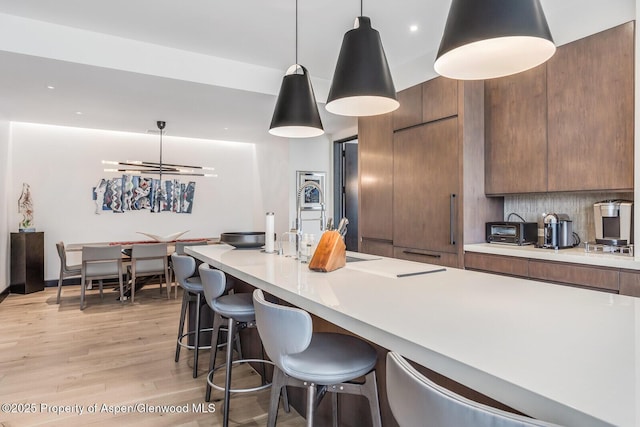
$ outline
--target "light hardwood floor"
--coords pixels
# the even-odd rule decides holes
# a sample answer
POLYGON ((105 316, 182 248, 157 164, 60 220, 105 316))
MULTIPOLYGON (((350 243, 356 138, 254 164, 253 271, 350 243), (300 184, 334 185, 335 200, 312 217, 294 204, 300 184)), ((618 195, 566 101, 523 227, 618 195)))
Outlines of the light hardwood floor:
MULTIPOLYGON (((216 412, 210 413, 204 398, 209 351, 201 351, 198 378, 192 379, 192 352, 183 349, 179 363, 173 362, 181 298, 166 300, 166 294, 160 295, 155 285, 136 293, 136 304, 116 302, 117 293, 105 287, 105 298, 101 301, 97 290, 88 291, 87 309, 79 311, 79 286, 64 286, 61 305, 56 304, 56 288, 27 295, 10 295, 0 303, 0 404, 13 404, 11 409, 35 410, 35 413, 7 413, 5 405, 0 412, 0 426, 70 425, 215 426, 222 424, 222 409, 221 392, 213 391, 212 400, 216 412), (186 411, 182 413, 150 413, 158 405, 168 405, 167 410, 186 411), (76 413, 55 414, 56 407, 65 405, 76 413), (101 411, 123 406, 126 413, 115 414, 101 411), (201 404, 205 412, 198 413, 193 407, 201 404), (76 412, 78 407, 85 411, 81 416, 76 412), (24 403, 32 404, 30 408, 21 407, 24 403)), ((232 425, 261 426, 266 424, 269 390, 263 392, 232 395, 230 417, 232 425)), ((234 367, 234 386, 240 386, 244 383, 257 384, 258 375, 245 365, 234 367)), ((292 409, 288 415, 280 408, 278 426, 303 426, 306 422, 292 409)))

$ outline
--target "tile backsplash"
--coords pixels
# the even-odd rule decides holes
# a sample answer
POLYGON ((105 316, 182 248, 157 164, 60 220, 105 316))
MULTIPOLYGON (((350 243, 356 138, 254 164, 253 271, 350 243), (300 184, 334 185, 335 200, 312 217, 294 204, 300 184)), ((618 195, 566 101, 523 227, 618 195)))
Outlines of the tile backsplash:
MULTIPOLYGON (((515 213, 521 216, 526 222, 538 222, 538 229, 542 228, 543 213, 566 213, 573 222, 573 231, 578 234, 582 242, 595 240, 593 204, 600 201, 616 199, 633 200, 633 193, 549 193, 547 194, 532 194, 508 196, 504 197, 504 217, 506 221, 510 213, 515 213)), ((510 221, 519 221, 518 217, 512 216, 510 221)))

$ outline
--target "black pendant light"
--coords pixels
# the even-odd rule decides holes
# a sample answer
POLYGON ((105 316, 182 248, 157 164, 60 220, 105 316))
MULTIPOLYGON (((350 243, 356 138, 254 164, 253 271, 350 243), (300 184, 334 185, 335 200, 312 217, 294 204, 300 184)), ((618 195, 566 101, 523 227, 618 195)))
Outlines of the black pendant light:
POLYGON ((556 49, 542 8, 538 0, 452 0, 443 36, 434 66, 436 72, 446 77, 463 80, 476 80, 500 77, 524 71, 545 62, 554 54, 556 49))
POLYGON ((269 133, 277 136, 295 138, 315 137, 324 133, 311 82, 307 69, 298 63, 298 4, 296 0, 296 35, 295 58, 297 62, 288 69, 283 79, 270 126, 269 133))
POLYGON ((345 33, 327 101, 326 108, 331 113, 348 116, 368 116, 388 113, 398 108, 399 104, 386 57, 378 30, 372 29, 370 18, 362 15, 362 0, 361 3, 361 16, 357 17, 353 29, 345 33))

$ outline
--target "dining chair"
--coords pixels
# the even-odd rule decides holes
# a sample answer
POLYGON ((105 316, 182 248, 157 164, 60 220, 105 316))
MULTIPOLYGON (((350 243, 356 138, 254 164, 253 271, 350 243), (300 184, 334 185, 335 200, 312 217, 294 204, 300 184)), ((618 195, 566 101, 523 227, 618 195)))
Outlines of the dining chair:
POLYGON ((401 427, 447 427, 451 426, 466 427, 552 427, 557 425, 504 411, 475 402, 461 396, 435 383, 420 373, 399 354, 390 351, 387 355, 386 372, 386 386, 389 404, 394 418, 401 427))
POLYGON ((82 267, 81 265, 68 265, 67 263, 65 246, 63 242, 61 241, 56 244, 57 251, 60 261, 60 270, 57 293, 57 304, 60 304, 61 294, 61 290, 64 278, 70 278, 81 277, 82 271, 81 273, 82 267))
POLYGON ((80 307, 83 311, 85 307, 85 292, 87 281, 99 280, 100 295, 103 297, 103 279, 112 278, 118 278, 120 289, 120 301, 124 301, 123 282, 123 273, 121 245, 114 245, 112 246, 83 246, 82 251, 81 280, 81 298, 80 307))
POLYGON ((133 244, 131 252, 131 264, 128 271, 131 279, 131 302, 135 302, 135 294, 136 280, 140 277, 159 276, 160 280, 160 292, 162 292, 163 278, 166 283, 167 293, 167 298, 170 299, 170 278, 168 270, 168 264, 167 243, 154 243, 150 244, 133 244))

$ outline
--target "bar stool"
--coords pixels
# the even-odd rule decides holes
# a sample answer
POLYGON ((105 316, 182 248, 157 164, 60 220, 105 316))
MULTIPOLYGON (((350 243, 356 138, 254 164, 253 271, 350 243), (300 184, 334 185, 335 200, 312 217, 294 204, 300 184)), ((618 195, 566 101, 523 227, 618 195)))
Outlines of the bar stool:
POLYGON ((312 317, 304 310, 274 304, 265 300, 263 292, 258 289, 253 292, 254 305, 258 330, 268 356, 275 363, 267 425, 271 427, 275 426, 281 388, 286 386, 303 387, 307 389, 307 426, 312 427, 315 408, 326 392, 332 393, 333 423, 337 426, 337 393, 344 393, 362 395, 368 399, 373 427, 382 427, 375 371, 377 356, 376 351, 371 345, 356 337, 333 333, 313 333, 312 317), (365 383, 354 383, 354 379, 365 377, 365 383))
POLYGON ((450 426, 487 427, 493 426, 510 427, 549 427, 557 425, 514 414, 478 403, 465 398, 433 382, 413 368, 399 353, 389 352, 387 356, 386 373, 386 384, 389 404, 395 419, 402 427, 446 427, 450 426))
POLYGON ((181 347, 184 347, 194 351, 193 379, 197 377, 198 363, 198 356, 199 350, 210 349, 212 346, 200 346, 200 336, 201 332, 211 331, 211 328, 201 329, 200 320, 201 307, 204 302, 202 297, 204 293, 201 281, 199 277, 192 277, 195 272, 195 259, 187 255, 179 255, 174 252, 171 256, 175 277, 177 282, 183 289, 183 295, 181 311, 176 348, 175 358, 175 362, 179 361, 181 347), (184 325, 189 302, 195 300, 196 304, 196 309, 195 330, 184 332, 184 325), (183 342, 184 338, 194 335, 194 345, 183 342))
MULTIPOLYGON (((215 367, 215 362, 217 350, 217 345, 212 345, 205 397, 206 401, 210 401, 211 389, 214 388, 224 392, 223 426, 228 427, 230 402, 230 393, 253 392, 263 390, 271 386, 265 379, 264 368, 262 371, 262 385, 253 388, 237 389, 231 389, 232 364, 250 362, 259 363, 264 367, 264 362, 273 365, 272 362, 262 359, 243 359, 239 350, 239 360, 233 361, 233 346, 228 344, 234 341, 240 328, 255 327, 255 311, 253 306, 252 295, 248 293, 238 293, 223 295, 226 290, 226 277, 222 271, 213 269, 206 264, 202 264, 199 269, 205 296, 207 302, 214 312, 213 337, 218 337, 218 332, 226 321, 227 325, 227 339, 226 362, 222 365, 215 367), (224 388, 213 383, 213 376, 215 371, 224 367, 226 372, 224 388)), ((288 404, 284 403, 287 411, 288 411, 288 404)))

